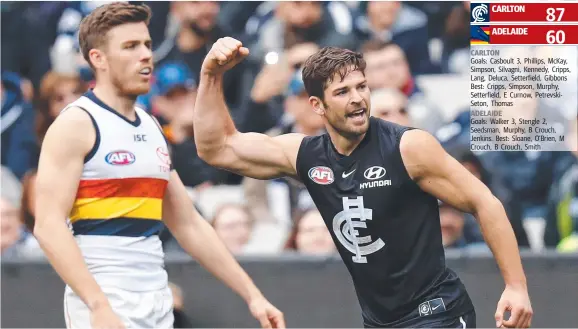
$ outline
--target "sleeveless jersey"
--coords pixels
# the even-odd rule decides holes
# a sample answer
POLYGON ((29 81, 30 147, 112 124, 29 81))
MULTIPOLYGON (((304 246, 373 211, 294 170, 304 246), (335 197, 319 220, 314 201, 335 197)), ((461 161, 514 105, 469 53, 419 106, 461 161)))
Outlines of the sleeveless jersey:
POLYGON ((167 142, 158 125, 150 115, 140 108, 135 108, 137 119, 132 122, 98 99, 92 91, 88 92, 65 108, 76 107, 80 108, 89 114, 96 130, 96 140, 93 148, 86 158, 75 201, 69 217, 70 223, 75 237, 90 271, 100 285, 116 287, 131 291, 145 291, 161 289, 167 285, 167 274, 164 268, 164 252, 158 235, 164 227, 162 220, 162 202, 170 176, 171 166, 167 142))
POLYGON ((363 140, 350 156, 344 156, 338 153, 327 134, 305 137, 298 152, 297 163, 297 174, 305 184, 328 228, 353 281, 362 311, 365 327, 380 327, 415 326, 424 321, 429 322, 459 316, 473 310, 473 306, 464 286, 454 272, 446 267, 442 242, 438 203, 436 198, 425 192, 411 179, 404 166, 399 149, 399 144, 402 134, 410 128, 371 117, 369 130, 363 140))

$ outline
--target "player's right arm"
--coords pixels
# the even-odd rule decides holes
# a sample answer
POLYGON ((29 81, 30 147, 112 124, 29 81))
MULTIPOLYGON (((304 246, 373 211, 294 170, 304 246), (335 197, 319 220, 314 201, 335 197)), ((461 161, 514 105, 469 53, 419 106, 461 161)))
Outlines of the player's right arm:
POLYGON ((34 234, 45 254, 48 260, 64 282, 83 300, 92 313, 95 326, 105 326, 109 325, 116 328, 123 326, 119 319, 113 313, 107 298, 87 268, 80 250, 66 222, 75 198, 84 163, 84 157, 89 153, 95 142, 96 134, 89 115, 83 110, 76 108, 71 108, 59 115, 47 131, 42 145, 36 183, 36 210, 34 234))
POLYGON ((242 47, 241 42, 231 38, 222 38, 215 43, 203 62, 196 101, 194 119, 194 136, 198 154, 203 160, 213 166, 225 169, 246 176, 259 179, 267 179, 284 176, 296 176, 296 157, 304 134, 289 134, 273 137, 256 133, 242 133, 237 130, 229 114, 223 95, 223 75, 225 71, 233 67, 248 55, 248 49, 242 47))

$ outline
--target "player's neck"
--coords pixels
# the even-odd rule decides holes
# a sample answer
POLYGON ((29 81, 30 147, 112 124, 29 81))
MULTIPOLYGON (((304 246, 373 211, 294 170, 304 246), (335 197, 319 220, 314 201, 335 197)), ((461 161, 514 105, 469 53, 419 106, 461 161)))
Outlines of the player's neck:
POLYGON ((128 97, 121 95, 113 88, 106 85, 99 85, 97 84, 93 90, 93 92, 97 98, 98 98, 107 105, 128 119, 132 121, 136 120, 136 115, 135 111, 134 106, 136 99, 128 97))
POLYGON ((344 136, 334 131, 328 131, 329 135, 334 146, 338 153, 345 156, 349 156, 361 142, 365 136, 364 134, 357 136, 344 136))

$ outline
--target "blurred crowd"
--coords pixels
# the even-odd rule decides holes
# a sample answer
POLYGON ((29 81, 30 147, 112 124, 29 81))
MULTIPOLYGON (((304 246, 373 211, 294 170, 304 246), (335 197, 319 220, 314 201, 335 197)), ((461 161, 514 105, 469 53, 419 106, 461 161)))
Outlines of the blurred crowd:
MULTIPOLYGON (((236 255, 293 253, 313 255, 335 254, 335 247, 322 219, 302 184, 289 178, 266 181, 244 178, 209 166, 197 157, 191 123, 201 63, 215 40, 223 36, 232 36, 242 41, 250 50, 250 57, 225 75, 226 100, 238 129, 275 135, 293 132, 315 135, 324 132, 323 122, 310 108, 299 68, 309 56, 323 46, 344 47, 362 52, 367 62, 366 76, 371 90, 371 114, 382 119, 427 130, 438 138, 447 151, 489 187, 504 205, 521 247, 536 250, 555 248, 561 252, 578 252, 578 152, 470 152, 469 147, 469 2, 362 2, 358 1, 272 2, 192 2, 145 2, 153 11, 150 30, 153 41, 155 67, 152 91, 138 99, 138 105, 155 115, 162 124, 174 156, 173 163, 200 211, 212 224, 229 249, 236 255)), ((2 2, 1 153, 2 168, 1 229, 2 257, 34 257, 42 254, 31 233, 34 223, 34 181, 40 146, 46 130, 64 106, 86 92, 93 84, 92 72, 78 51, 77 32, 81 19, 102 2, 2 2)), ((488 250, 474 216, 440 203, 441 226, 444 247, 468 250, 488 250)), ((559 104, 534 101, 517 104, 513 108, 557 111, 559 104)), ((576 101, 565 111, 574 115, 566 126, 576 136, 576 101)), ((167 230, 162 236, 166 250, 180 250, 167 230)))

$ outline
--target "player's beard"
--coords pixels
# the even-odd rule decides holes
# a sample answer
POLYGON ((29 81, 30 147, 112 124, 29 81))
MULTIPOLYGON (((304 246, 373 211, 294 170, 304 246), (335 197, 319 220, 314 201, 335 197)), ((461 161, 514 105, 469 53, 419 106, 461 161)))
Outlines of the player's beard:
POLYGON ((347 117, 341 118, 330 117, 332 118, 327 117, 327 121, 330 126, 337 132, 342 136, 348 139, 356 139, 366 133, 369 127, 369 117, 368 112, 364 113, 366 117, 366 122, 361 126, 355 126, 351 123, 347 121, 351 120, 347 117))
POLYGON ((149 85, 140 81, 138 73, 133 74, 135 75, 128 75, 123 79, 117 75, 112 75, 111 80, 116 90, 118 90, 119 94, 125 97, 135 99, 139 96, 148 93, 150 89, 149 85))

